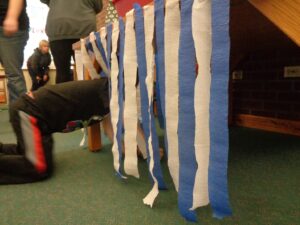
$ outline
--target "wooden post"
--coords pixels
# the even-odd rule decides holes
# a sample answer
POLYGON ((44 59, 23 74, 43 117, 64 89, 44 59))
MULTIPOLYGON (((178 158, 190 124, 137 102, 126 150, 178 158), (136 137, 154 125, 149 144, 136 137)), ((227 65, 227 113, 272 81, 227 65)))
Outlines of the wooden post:
POLYGON ((101 134, 100 123, 96 123, 88 127, 88 146, 90 151, 95 152, 101 150, 102 146, 101 138, 101 134))

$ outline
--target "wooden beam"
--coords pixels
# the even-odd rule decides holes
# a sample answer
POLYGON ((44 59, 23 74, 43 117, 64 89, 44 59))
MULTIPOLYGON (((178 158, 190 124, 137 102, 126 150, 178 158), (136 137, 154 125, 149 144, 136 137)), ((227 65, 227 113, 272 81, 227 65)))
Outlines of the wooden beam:
POLYGON ((271 21, 280 29, 299 46, 300 46, 300 0, 248 0, 252 5, 271 21))
POLYGON ((267 117, 256 116, 252 115, 242 114, 237 114, 239 115, 235 115, 234 122, 235 125, 240 126, 251 128, 259 129, 273 132, 277 132, 287 134, 293 135, 300 136, 300 121, 286 120, 267 117))

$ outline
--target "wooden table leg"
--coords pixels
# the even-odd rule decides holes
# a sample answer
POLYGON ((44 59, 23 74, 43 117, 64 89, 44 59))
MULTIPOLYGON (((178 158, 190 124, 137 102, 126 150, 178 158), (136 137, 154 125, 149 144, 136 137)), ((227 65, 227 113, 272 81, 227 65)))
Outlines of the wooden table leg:
POLYGON ((88 146, 90 151, 95 152, 100 151, 102 147, 101 136, 101 134, 100 123, 96 123, 88 127, 88 146))

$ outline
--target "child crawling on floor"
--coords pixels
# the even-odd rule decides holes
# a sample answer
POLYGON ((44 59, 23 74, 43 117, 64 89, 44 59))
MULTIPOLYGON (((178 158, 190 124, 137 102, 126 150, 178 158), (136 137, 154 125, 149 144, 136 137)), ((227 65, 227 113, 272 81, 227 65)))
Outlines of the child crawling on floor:
POLYGON ((72 131, 72 127, 69 126, 71 121, 88 121, 91 125, 95 116, 99 120, 109 114, 109 104, 108 81, 105 77, 100 79, 81 81, 73 81, 52 85, 48 85, 41 88, 36 91, 25 94, 9 106, 9 113, 10 121, 17 139, 17 144, 4 144, 0 142, 0 184, 16 184, 34 182, 49 178, 53 172, 53 142, 52 133, 72 131))

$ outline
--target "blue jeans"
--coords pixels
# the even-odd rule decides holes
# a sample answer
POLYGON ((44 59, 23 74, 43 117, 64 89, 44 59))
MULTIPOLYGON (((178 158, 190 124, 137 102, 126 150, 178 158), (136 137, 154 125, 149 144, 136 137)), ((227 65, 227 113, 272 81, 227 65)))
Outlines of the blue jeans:
POLYGON ((24 57, 24 49, 26 45, 29 36, 28 31, 19 31, 12 36, 8 37, 3 35, 3 27, 0 27, 0 61, 5 71, 8 81, 7 85, 9 94, 9 102, 11 103, 17 99, 20 95, 26 92, 26 85, 23 73, 22 68, 24 57))

